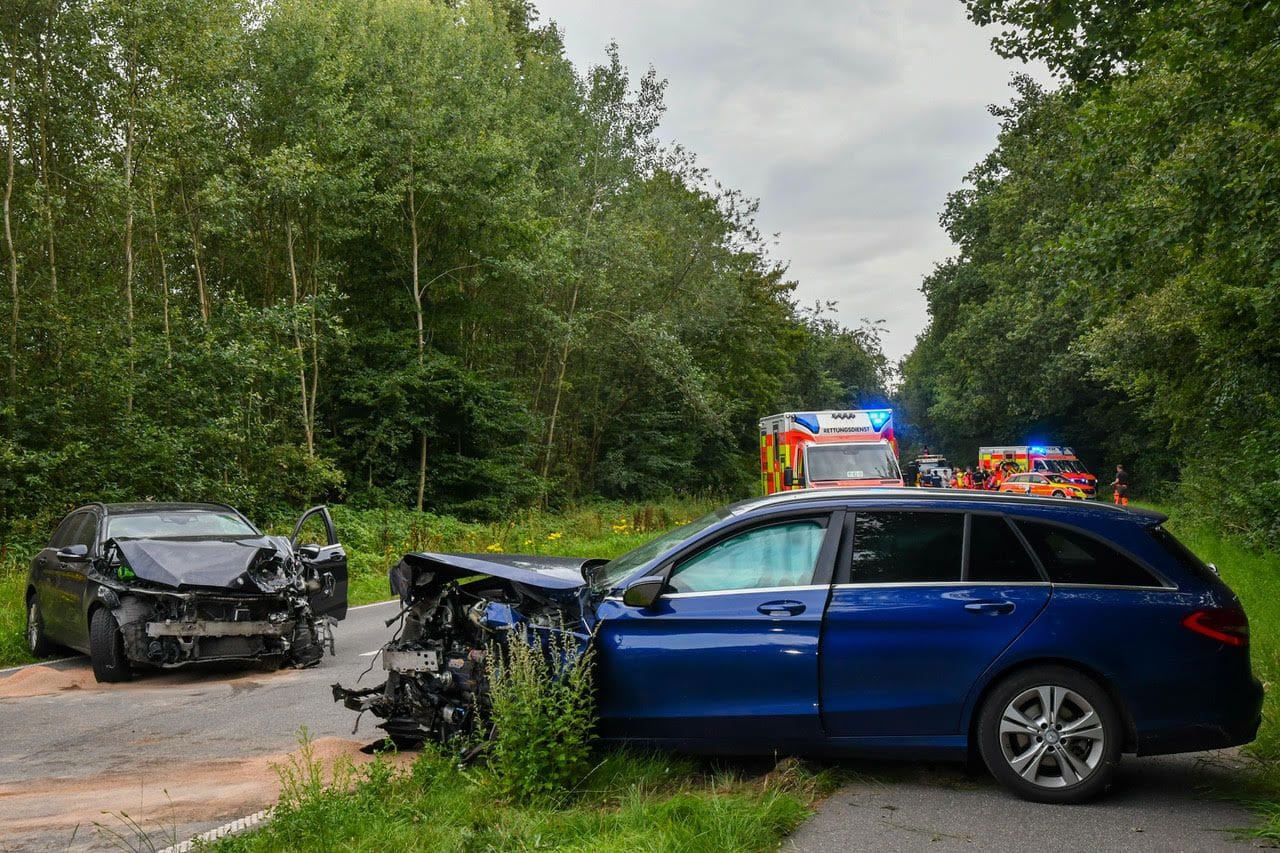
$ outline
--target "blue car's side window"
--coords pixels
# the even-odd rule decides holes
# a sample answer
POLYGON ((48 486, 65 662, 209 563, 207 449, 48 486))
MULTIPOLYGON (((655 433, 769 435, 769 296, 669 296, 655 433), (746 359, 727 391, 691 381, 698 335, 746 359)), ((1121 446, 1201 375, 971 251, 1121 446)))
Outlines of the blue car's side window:
POLYGON ((669 577, 668 584, 672 592, 703 592, 807 585, 811 583, 826 531, 825 520, 808 519, 780 523, 747 531, 720 542, 677 566, 669 577))
POLYGON ((964 517, 962 513, 895 511, 859 512, 856 516, 853 549, 847 583, 903 583, 952 582, 961 580, 964 533, 964 517))

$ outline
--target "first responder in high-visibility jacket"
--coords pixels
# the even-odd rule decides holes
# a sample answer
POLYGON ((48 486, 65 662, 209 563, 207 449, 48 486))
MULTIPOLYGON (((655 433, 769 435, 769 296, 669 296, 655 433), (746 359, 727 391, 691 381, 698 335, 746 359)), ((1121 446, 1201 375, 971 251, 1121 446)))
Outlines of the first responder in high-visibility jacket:
POLYGON ((1128 497, 1129 481, 1129 475, 1122 465, 1118 464, 1116 468, 1116 474, 1114 479, 1111 484, 1114 488, 1113 499, 1116 505, 1128 506, 1129 501, 1128 497))

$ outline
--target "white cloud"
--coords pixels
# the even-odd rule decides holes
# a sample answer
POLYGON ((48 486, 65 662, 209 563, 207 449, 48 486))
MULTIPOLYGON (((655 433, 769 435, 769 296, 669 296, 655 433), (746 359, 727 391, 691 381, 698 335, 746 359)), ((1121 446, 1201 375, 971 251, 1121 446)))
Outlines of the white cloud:
MULTIPOLYGON (((920 282, 953 249, 937 222, 946 195, 994 144, 997 125, 985 107, 1008 100, 1010 73, 1030 69, 998 58, 988 48, 989 33, 966 21, 960 0, 812 0, 783 3, 764 0, 536 0, 543 16, 563 28, 568 56, 581 67, 601 61, 608 41, 615 40, 635 80, 651 65, 669 82, 661 136, 690 148, 718 180, 761 200, 758 223, 763 234, 780 233, 774 256, 789 263, 800 301, 838 300, 841 319, 852 326, 864 317, 887 320, 886 350, 895 360, 910 349, 926 318, 920 282)), ((1035 77, 1048 81, 1044 68, 1034 68, 1035 77)))

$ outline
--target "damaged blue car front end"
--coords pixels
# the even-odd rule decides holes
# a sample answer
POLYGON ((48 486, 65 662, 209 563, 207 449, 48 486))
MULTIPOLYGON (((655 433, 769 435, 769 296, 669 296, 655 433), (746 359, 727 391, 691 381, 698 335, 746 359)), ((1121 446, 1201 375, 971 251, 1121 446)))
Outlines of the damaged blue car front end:
POLYGON ((571 634, 580 648, 589 642, 595 617, 589 602, 590 588, 584 574, 607 561, 520 555, 469 555, 416 553, 406 555, 389 571, 390 591, 400 599, 402 610, 388 624, 400 623, 395 636, 378 653, 387 679, 379 686, 360 689, 333 685, 333 698, 354 711, 369 711, 384 721, 380 725, 397 745, 408 746, 426 741, 447 742, 482 730, 489 717, 488 655, 504 646, 513 632, 536 637, 552 632, 571 634))

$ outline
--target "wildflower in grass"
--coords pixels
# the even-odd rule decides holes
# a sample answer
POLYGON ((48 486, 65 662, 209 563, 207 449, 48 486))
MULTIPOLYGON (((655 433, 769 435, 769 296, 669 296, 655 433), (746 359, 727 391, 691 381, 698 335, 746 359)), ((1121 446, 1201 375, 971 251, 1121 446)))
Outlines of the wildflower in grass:
POLYGON ((492 543, 486 547, 485 551, 492 553, 499 553, 503 552, 503 546, 499 543, 492 543))
POLYGON ((561 539, 563 534, 558 531, 548 533, 547 538, 548 541, 555 541, 561 539))
POLYGON ((534 541, 532 538, 527 538, 523 540, 522 545, 529 546, 533 545, 534 541))

